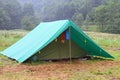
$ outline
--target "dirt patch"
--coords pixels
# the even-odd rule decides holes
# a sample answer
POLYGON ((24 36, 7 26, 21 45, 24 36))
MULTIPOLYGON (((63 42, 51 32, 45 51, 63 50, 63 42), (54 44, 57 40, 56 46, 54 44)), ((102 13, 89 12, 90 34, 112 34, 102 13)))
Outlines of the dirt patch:
POLYGON ((117 51, 120 52, 120 48, 112 48, 113 51, 117 51))
POLYGON ((110 67, 115 66, 116 66, 120 65, 120 62, 110 61, 102 60, 104 61, 87 61, 75 60, 71 63, 73 64, 69 64, 69 63, 65 61, 59 62, 61 61, 57 62, 53 62, 40 65, 32 65, 28 64, 30 65, 23 64, 14 66, 10 66, 0 67, 0 75, 2 72, 2 74, 10 72, 8 73, 26 73, 28 75, 33 76, 37 76, 39 78, 48 78, 50 77, 55 78, 64 79, 64 80, 71 76, 73 74, 80 71, 82 72, 83 71, 90 71, 96 69, 103 70, 110 67))
POLYGON ((0 74, 4 73, 3 72, 3 68, 4 67, 0 66, 0 74))

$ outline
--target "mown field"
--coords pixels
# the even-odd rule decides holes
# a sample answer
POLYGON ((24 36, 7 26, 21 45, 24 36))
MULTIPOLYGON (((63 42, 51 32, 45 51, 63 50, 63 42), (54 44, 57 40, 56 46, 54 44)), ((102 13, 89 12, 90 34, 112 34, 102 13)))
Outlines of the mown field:
MULTIPOLYGON (((38 62, 26 63, 20 64, 15 61, 12 61, 6 57, 2 55, 0 55, 0 80, 120 80, 120 34, 110 34, 106 33, 90 32, 86 32, 93 40, 107 51, 113 56, 116 58, 114 59, 98 59, 86 60, 76 59, 72 60, 72 64, 69 64, 69 60, 62 60, 54 62, 38 62)), ((29 32, 22 30, 11 30, 9 31, 0 31, 0 51, 4 50, 6 48, 11 45, 15 42, 17 41, 26 34, 29 32)))

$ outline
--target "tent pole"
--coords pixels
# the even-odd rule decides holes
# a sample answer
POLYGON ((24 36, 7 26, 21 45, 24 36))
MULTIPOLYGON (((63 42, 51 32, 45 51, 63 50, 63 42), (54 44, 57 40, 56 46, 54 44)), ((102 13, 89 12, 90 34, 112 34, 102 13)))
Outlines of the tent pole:
POLYGON ((71 52, 71 25, 69 28, 69 37, 70 35, 69 42, 69 53, 70 65, 72 63, 71 52))

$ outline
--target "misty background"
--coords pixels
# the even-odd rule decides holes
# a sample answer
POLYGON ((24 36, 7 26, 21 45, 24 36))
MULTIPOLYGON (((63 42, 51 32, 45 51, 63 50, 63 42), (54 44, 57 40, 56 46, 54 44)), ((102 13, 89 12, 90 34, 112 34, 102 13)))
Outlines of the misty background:
POLYGON ((1 30, 20 29, 30 30, 34 28, 41 22, 60 20, 67 19, 72 20, 83 30, 91 30, 91 31, 95 28, 96 31, 114 33, 120 33, 120 0, 0 0, 0 28, 1 30), (89 28, 93 26, 95 27, 92 29, 89 28))

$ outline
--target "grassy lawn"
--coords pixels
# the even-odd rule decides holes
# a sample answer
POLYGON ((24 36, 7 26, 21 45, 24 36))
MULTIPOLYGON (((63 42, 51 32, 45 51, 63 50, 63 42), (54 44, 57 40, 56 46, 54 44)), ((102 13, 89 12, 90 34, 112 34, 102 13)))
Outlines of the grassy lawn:
POLYGON ((120 60, 120 34, 109 34, 105 33, 91 32, 86 32, 94 41, 106 50, 112 55, 115 57, 115 60, 120 60))
POLYGON ((7 30, 1 31, 0 29, 0 51, 2 51, 3 50, 17 41, 27 33, 27 31, 21 30, 15 30, 5 31, 7 30))
POLYGON ((96 25, 85 25, 81 26, 81 29, 85 31, 96 31, 94 32, 99 31, 98 26, 96 25))
MULTIPOLYGON (((0 80, 120 80, 120 34, 112 34, 93 32, 84 32, 86 33, 98 44, 116 58, 112 60, 95 59, 91 60, 79 60, 81 59, 73 60, 71 65, 70 63, 69 65, 69 61, 48 62, 42 62, 29 63, 19 64, 15 61, 12 61, 6 57, 2 55, 0 55, 0 80)), ((6 48, 11 45, 15 42, 17 41, 26 34, 28 33, 27 31, 19 30, 12 30, 8 31, 0 31, 0 51, 4 50, 6 48)))

